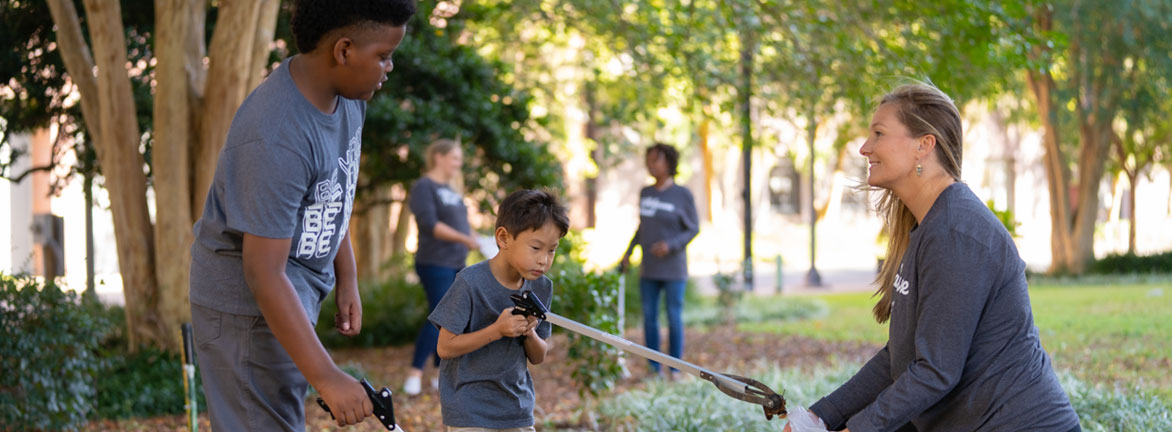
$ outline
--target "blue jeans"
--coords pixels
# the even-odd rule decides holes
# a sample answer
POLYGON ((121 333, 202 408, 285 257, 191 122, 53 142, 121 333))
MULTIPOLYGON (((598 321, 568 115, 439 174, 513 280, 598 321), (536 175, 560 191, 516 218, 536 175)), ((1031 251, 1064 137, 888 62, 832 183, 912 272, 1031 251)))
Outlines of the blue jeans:
MULTIPOLYGON (((420 264, 416 263, 415 268, 424 288, 429 305, 428 314, 432 312, 453 283, 456 275, 461 269, 434 265, 420 264)), ((411 366, 419 370, 423 368, 429 356, 434 358, 433 365, 438 366, 441 361, 436 350, 439 331, 435 326, 426 320, 419 332, 415 344, 415 349, 411 366)))
MULTIPOLYGON (((668 318, 669 332, 669 355, 681 359, 684 342, 682 314, 686 280, 670 281, 655 280, 640 278, 640 290, 644 321, 643 323, 646 346, 660 352, 660 336, 658 320, 659 302, 660 294, 666 292, 665 300, 668 318)), ((657 374, 660 370, 660 363, 653 361, 649 361, 651 367, 657 374)))

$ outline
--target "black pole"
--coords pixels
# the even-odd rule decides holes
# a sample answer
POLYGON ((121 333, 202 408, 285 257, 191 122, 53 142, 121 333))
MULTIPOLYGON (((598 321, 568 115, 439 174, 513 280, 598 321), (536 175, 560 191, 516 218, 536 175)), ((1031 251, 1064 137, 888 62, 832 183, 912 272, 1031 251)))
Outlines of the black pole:
POLYGON ((93 173, 87 173, 84 177, 83 187, 85 207, 85 230, 86 252, 86 295, 96 299, 95 278, 94 236, 93 219, 93 173))
POLYGON ((743 108, 742 119, 742 133, 743 137, 742 150, 742 156, 744 167, 743 173, 744 233, 744 257, 743 270, 744 288, 748 291, 753 291, 752 232, 751 167, 752 132, 751 119, 751 93, 753 58, 753 41, 749 28, 743 28, 742 33, 743 44, 741 56, 742 65, 743 87, 741 92, 743 108))
POLYGON ((809 166, 810 227, 810 268, 806 278, 806 285, 815 287, 822 286, 822 280, 816 268, 816 239, 815 232, 817 217, 817 211, 815 205, 814 195, 815 187, 815 147, 816 131, 817 125, 815 121, 814 109, 811 109, 808 118, 808 124, 809 166))

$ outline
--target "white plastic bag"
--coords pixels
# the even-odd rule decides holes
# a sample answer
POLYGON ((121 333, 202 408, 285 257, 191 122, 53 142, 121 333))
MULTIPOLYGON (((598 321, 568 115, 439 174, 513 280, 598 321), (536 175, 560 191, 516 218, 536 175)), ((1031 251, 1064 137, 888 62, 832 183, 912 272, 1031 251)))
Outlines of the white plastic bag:
POLYGON ((800 406, 792 406, 788 411, 787 418, 789 422, 788 424, 792 432, 827 432, 826 426, 822 420, 817 418, 814 414, 808 411, 804 408, 800 406))

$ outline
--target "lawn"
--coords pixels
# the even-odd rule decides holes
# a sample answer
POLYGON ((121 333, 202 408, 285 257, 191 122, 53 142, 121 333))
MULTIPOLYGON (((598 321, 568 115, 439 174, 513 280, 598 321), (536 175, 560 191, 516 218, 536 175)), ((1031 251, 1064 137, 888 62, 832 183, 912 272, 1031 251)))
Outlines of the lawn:
MULTIPOLYGON (((1084 284, 1044 282, 1031 286, 1031 298, 1035 319, 1044 346, 1053 357, 1056 369, 1073 373, 1077 377, 1100 388, 1127 390, 1138 389, 1172 403, 1172 335, 1172 282, 1158 281, 1084 284)), ((872 299, 870 293, 849 293, 806 297, 754 298, 754 308, 794 307, 793 303, 809 303, 811 307, 825 307, 825 313, 812 318, 789 320, 771 320, 741 323, 738 328, 743 331, 798 335, 836 341, 863 341, 883 343, 886 339, 886 326, 875 323, 871 315, 872 299)))

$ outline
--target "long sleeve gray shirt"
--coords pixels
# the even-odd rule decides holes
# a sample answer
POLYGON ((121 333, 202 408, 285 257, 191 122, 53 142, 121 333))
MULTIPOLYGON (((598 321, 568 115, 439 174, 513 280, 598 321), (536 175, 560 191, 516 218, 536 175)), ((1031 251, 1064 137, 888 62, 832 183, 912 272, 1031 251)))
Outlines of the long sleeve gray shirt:
POLYGON ((851 380, 810 408, 833 429, 849 428, 853 432, 892 431, 911 421, 920 431, 1070 431, 1079 421, 1064 390, 1060 387, 1034 325, 1022 260, 1005 228, 965 184, 955 183, 943 191, 912 235, 895 279, 888 342, 851 380))
POLYGON ((640 195, 640 224, 627 249, 626 255, 630 254, 635 245, 640 245, 643 251, 643 258, 641 268, 641 277, 647 279, 671 281, 688 279, 686 246, 698 233, 698 218, 693 196, 687 188, 674 184, 661 192, 653 185, 642 188, 640 195), (666 256, 658 257, 652 253, 653 245, 661 241, 665 242, 670 250, 666 256))

